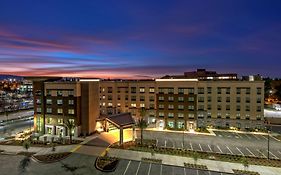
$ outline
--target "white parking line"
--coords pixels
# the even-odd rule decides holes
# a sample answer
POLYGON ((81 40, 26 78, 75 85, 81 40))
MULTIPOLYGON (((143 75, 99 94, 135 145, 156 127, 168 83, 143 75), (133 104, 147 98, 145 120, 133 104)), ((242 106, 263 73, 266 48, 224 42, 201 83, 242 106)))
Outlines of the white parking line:
POLYGON ((266 158, 268 156, 265 156, 259 149, 255 149, 266 158))
POLYGON ((230 152, 232 155, 233 153, 227 145, 226 147, 230 152))
POLYGON ((137 175, 138 174, 141 163, 140 161, 137 169, 136 174, 137 175))
POLYGON ((125 175, 127 171, 129 166, 130 166, 131 161, 130 159, 129 163, 128 163, 126 168, 123 174, 124 175, 125 175))
POLYGON ((209 148, 211 152, 213 152, 209 144, 208 143, 208 148, 209 148))
POLYGON ((158 139, 156 139, 156 147, 158 147, 158 139))
POLYGON ((250 139, 252 138, 247 135, 249 134, 245 134, 245 136, 249 139, 250 139))
POLYGON ((267 140, 268 138, 263 135, 261 135, 263 138, 267 140))
POLYGON ((279 151, 278 152, 281 156, 281 152, 279 151))
POLYGON ((160 171, 160 175, 162 175, 162 165, 161 163, 160 171))
POLYGON ((193 147, 191 141, 190 144, 191 150, 193 150, 193 147))
POLYGON ((166 139, 165 142, 164 146, 166 147, 167 143, 166 139))
POLYGON ((184 175, 186 175, 186 169, 184 167, 184 175))
POLYGON ((260 140, 260 138, 259 138, 254 134, 252 135, 258 140, 260 140))
POLYGON ((173 141, 171 141, 173 145, 173 148, 175 148, 175 145, 173 141))
POLYGON ((150 174, 151 168, 151 162, 149 165, 148 175, 150 174))
POLYGON ((280 159, 278 157, 274 155, 270 150, 269 153, 276 159, 280 159))
POLYGON ((198 144, 201 150, 202 152, 203 150, 200 143, 198 144))
POLYGON ((252 153, 254 152, 251 152, 246 146, 246 149, 252 156, 256 156, 252 153))
POLYGON ((242 155, 244 156, 244 154, 237 146, 236 148, 241 154, 242 155))
POLYGON ((237 136, 241 138, 244 138, 238 133, 236 133, 237 136))
POLYGON ((223 153, 219 146, 217 144, 217 147, 221 153, 223 153))
POLYGON ((184 148, 184 145, 182 141, 181 146, 182 144, 182 148, 184 148))

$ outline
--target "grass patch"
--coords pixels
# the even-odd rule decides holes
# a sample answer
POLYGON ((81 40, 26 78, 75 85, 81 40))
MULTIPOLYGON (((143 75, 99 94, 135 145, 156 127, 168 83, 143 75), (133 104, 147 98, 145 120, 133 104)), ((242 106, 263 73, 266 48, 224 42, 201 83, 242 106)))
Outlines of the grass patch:
POLYGON ((184 165, 185 167, 193 169, 208 170, 207 166, 205 165, 196 164, 186 163, 185 161, 184 165))

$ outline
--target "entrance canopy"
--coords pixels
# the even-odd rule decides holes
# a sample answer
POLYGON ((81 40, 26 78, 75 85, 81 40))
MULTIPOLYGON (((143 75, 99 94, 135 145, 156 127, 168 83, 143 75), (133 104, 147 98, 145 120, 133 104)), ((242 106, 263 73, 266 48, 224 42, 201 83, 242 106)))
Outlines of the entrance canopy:
POLYGON ((134 126, 135 124, 134 120, 131 115, 130 113, 120 113, 122 114, 117 114, 108 116, 105 118, 106 120, 114 125, 119 129, 121 128, 121 127, 125 129, 126 128, 130 128, 134 126))

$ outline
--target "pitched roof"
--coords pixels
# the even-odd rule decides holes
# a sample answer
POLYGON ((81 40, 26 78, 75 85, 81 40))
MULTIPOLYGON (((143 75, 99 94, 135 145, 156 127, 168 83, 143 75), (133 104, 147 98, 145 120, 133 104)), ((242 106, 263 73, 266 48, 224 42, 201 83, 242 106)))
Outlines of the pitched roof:
POLYGON ((119 114, 111 115, 105 118, 107 118, 107 119, 120 127, 129 125, 133 125, 135 124, 134 120, 131 115, 131 113, 123 113, 119 114))

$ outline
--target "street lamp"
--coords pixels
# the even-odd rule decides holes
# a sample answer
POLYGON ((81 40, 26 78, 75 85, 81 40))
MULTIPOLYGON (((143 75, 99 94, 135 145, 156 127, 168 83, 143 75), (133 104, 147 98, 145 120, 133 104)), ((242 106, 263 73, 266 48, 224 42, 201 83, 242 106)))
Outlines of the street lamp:
POLYGON ((267 157, 269 160, 269 150, 270 136, 270 130, 268 128, 268 140, 267 138, 268 142, 268 151, 267 149, 268 153, 267 157))

